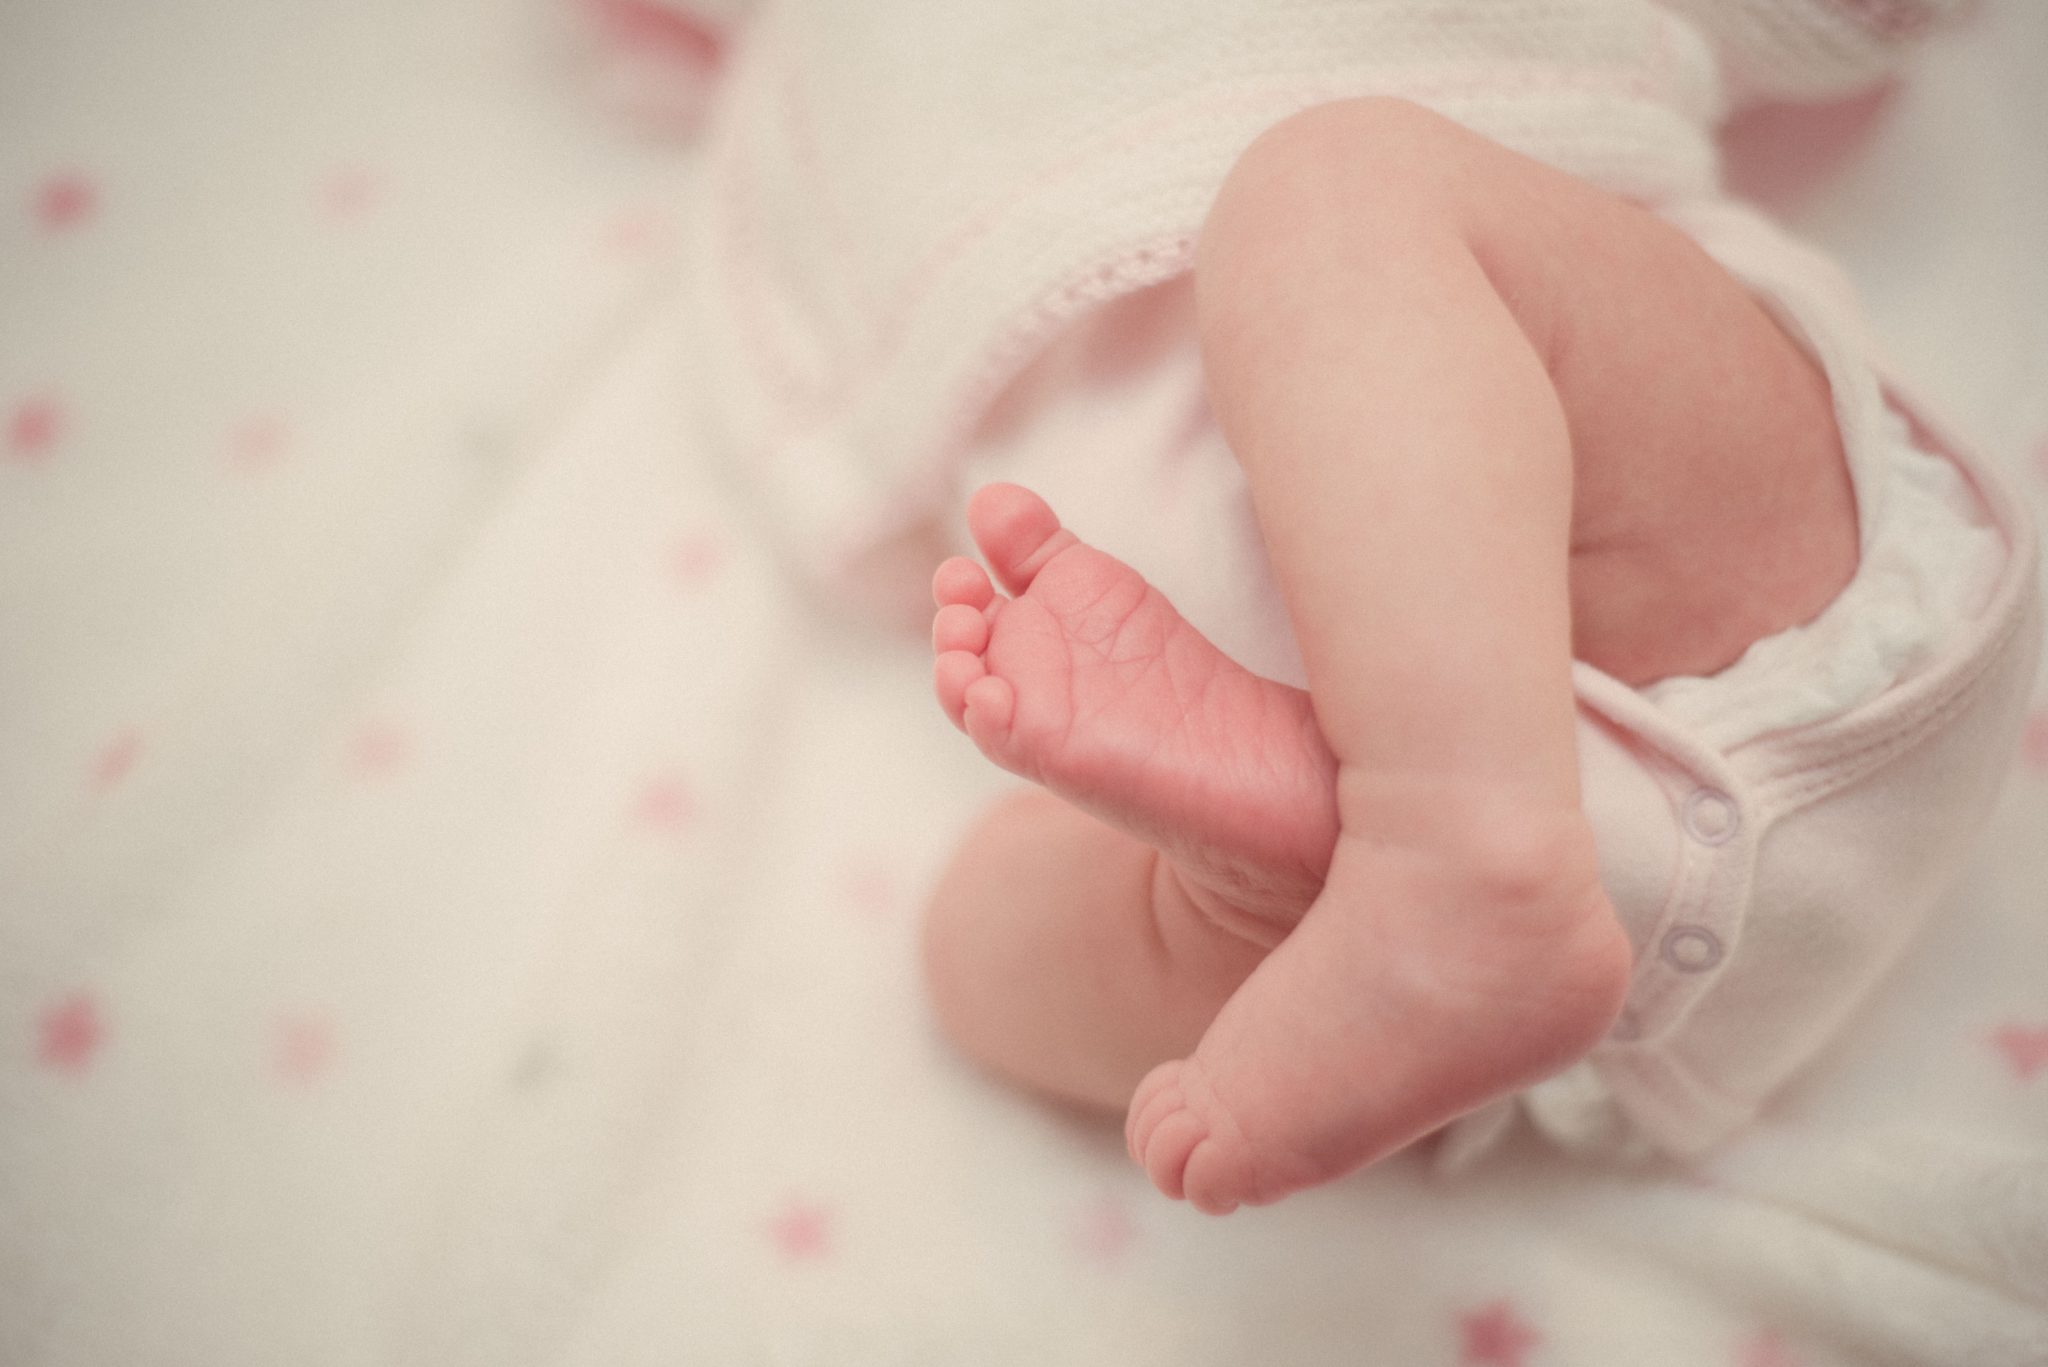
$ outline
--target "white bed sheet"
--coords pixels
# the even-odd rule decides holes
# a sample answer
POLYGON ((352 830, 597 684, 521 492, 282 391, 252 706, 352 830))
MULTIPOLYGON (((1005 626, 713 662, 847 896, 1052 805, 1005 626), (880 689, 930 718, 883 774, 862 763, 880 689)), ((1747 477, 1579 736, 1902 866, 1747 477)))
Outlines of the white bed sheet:
MULTIPOLYGON (((1407 1157, 1277 1208, 1210 1221, 1154 1196, 1107 1126, 1054 1112, 975 1077, 938 1042, 915 987, 918 900, 977 804, 1005 787, 929 704, 924 643, 817 604, 778 567, 726 475, 691 436, 690 311, 673 268, 693 170, 685 151, 636 140, 593 99, 576 28, 551 5, 365 3, 316 16, 240 0, 109 13, 35 0, 0 11, 0 1223, 0 1365, 25 1364, 1191 1364, 2001 1364, 2048 1363, 2048 709, 2037 714, 1984 850, 1935 933, 1863 1027, 1747 1140, 1696 1174, 1610 1174, 1526 1146, 1451 1183, 1407 1157)), ((1906 371, 2048 502, 2048 91, 2048 13, 1989 5, 1880 108, 1856 158, 1802 184, 1782 128, 1750 127, 1781 168, 1754 181, 1849 265, 1906 371)))

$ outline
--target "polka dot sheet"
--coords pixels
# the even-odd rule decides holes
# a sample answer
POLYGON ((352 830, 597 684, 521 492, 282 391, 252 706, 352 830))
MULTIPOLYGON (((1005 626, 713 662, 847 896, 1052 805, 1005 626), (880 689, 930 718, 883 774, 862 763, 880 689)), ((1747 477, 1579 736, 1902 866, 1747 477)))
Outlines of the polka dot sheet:
MULTIPOLYGON (((601 24, 551 4, 374 0, 320 11, 241 0, 104 10, 27 0, 0 11, 0 1364, 560 1364, 1433 1364, 1796 1367, 2048 1360, 2048 704, 2032 718, 1981 858, 1899 983, 1833 1058, 1728 1154, 1696 1172, 1601 1173, 1527 1146, 1453 1180, 1408 1157, 1280 1207, 1212 1222, 1154 1196, 1109 1126, 1049 1110, 976 1077, 938 1043, 915 988, 917 906, 975 806, 1003 788, 929 705, 922 643, 831 614, 792 586, 691 421, 687 300, 673 281, 696 173, 687 151, 607 98, 601 24)), ((1853 165, 1777 206, 1846 259, 1904 364, 2048 504, 2048 175, 2034 159, 2048 114, 2026 54, 2048 52, 2044 20, 1995 5, 1935 52, 1853 165)))

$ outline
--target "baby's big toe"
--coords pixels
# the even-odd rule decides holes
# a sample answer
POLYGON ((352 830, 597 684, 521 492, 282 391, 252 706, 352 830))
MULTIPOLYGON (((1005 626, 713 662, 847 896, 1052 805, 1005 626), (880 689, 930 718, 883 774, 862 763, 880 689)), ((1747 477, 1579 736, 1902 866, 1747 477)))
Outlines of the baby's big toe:
POLYGON ((1182 1194, 1191 1205, 1206 1214, 1221 1215, 1230 1213, 1244 1202, 1258 1203, 1254 1166, 1242 1143, 1233 1143, 1215 1134, 1206 1135, 1188 1154, 1179 1177, 1182 1194))
POLYGON ((1025 592, 1044 565, 1058 552, 1078 543, 1074 534, 1063 529, 1055 513, 1041 497, 1019 486, 1001 483, 984 486, 969 500, 968 525, 980 550, 1006 588, 1015 595, 1025 592))

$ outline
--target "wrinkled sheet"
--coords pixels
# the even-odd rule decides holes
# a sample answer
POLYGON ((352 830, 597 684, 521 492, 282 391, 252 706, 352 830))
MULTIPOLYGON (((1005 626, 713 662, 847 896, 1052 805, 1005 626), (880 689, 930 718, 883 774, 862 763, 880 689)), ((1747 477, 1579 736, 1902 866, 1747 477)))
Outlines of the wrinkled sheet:
MULTIPOLYGON (((240 0, 104 11, 23 0, 0 15, 0 1364, 1102 1364, 2001 1364, 2048 1362, 2048 712, 2038 710, 1980 856, 1892 990, 1752 1134, 1697 1171, 1609 1172, 1524 1144, 1453 1180, 1411 1155, 1278 1207, 1211 1221, 1155 1196, 1108 1124, 1050 1110, 977 1077, 938 1040, 916 989, 917 906, 977 806, 1006 787, 930 704, 924 641, 823 604, 779 566, 731 474, 696 436, 681 252, 695 166, 608 112, 587 33, 553 5, 376 1, 317 14, 240 0)), ((1815 116, 1755 116, 1733 134, 1741 181, 1848 263, 1903 370, 2048 504, 2048 90, 2048 15, 1991 4, 1885 98, 1815 116)))

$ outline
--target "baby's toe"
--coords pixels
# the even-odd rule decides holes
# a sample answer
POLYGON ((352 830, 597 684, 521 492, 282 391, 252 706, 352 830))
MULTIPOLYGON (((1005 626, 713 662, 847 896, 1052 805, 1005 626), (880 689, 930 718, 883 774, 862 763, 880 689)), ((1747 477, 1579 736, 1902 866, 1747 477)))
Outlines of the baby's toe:
POLYGON ((934 663, 934 690, 943 711, 956 726, 965 727, 966 694, 971 686, 986 676, 986 669, 980 654, 960 650, 952 650, 939 654, 934 663))
POLYGON ((938 653, 961 651, 978 654, 986 649, 990 635, 988 619, 984 612, 969 604, 956 602, 942 606, 934 617, 932 635, 934 651, 938 653))
POLYGON ((1254 1172, 1244 1147, 1208 1132, 1208 1126, 1203 1124, 1204 1138, 1187 1154, 1179 1179, 1183 1196, 1194 1207, 1206 1214, 1219 1215, 1231 1213, 1255 1191, 1254 1172))
POLYGON ((1191 1156, 1208 1142, 1208 1127, 1200 1117, 1183 1106, 1166 1114, 1147 1134, 1142 1158, 1143 1166, 1159 1191, 1173 1199, 1183 1199, 1187 1196, 1186 1175, 1191 1156))
POLYGON ((934 602, 941 608, 957 604, 978 610, 985 609, 994 598, 994 587, 987 574, 979 564, 968 557, 956 556, 944 561, 935 572, 933 582, 934 602))
POLYGON ((1157 1066, 1141 1083, 1133 1098, 1126 1128, 1127 1148, 1164 1195, 1187 1201, 1206 1214, 1228 1214, 1247 1201, 1258 1203, 1257 1173, 1252 1154, 1228 1116, 1214 1110, 1216 1103, 1199 1066, 1190 1060, 1180 1060, 1157 1066))
POLYGON ((1006 679, 985 674, 970 682, 963 692, 963 726, 968 735, 991 757, 1006 744, 1015 712, 1016 696, 1013 686, 1006 679))
POLYGON ((1151 1133, 1165 1116, 1184 1105, 1178 1086, 1179 1060, 1155 1066, 1141 1081, 1134 1093, 1128 1108, 1125 1134, 1127 1151, 1135 1163, 1143 1164, 1145 1152, 1151 1133))
POLYGON ((1013 595, 1026 591, 1039 571, 1056 553, 1078 543, 1074 533, 1064 530, 1052 508, 1035 493, 1016 485, 998 483, 983 487, 969 500, 968 521, 971 534, 998 578, 1013 595))

